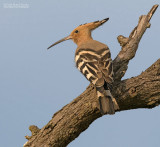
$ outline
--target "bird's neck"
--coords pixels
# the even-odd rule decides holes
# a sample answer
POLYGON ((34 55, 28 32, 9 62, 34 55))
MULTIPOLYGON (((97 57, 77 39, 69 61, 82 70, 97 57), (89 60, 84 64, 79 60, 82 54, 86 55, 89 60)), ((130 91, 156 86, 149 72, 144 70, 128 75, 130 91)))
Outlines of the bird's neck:
POLYGON ((94 39, 90 36, 84 36, 80 38, 79 37, 76 43, 78 47, 79 45, 80 47, 80 45, 88 42, 89 41, 90 41, 94 39))

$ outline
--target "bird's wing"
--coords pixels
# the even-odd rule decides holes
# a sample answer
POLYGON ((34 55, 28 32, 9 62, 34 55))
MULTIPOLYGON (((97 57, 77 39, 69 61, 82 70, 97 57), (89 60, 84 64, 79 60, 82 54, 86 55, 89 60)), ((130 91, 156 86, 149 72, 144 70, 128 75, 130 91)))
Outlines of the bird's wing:
POLYGON ((76 65, 77 67, 86 78, 92 83, 98 87, 99 87, 103 86, 105 82, 110 83, 112 83, 113 79, 113 72, 112 61, 110 56, 110 52, 108 48, 106 48, 96 51, 92 49, 85 49, 81 48, 76 52, 75 59, 76 65))

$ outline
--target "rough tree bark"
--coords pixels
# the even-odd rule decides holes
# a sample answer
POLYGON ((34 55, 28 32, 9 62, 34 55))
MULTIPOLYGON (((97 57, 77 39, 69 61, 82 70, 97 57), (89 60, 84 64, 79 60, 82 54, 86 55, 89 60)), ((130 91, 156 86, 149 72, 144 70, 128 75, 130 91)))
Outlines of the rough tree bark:
MULTIPOLYGON (((113 94, 117 101, 120 107, 120 111, 141 108, 152 108, 160 104, 160 58, 150 67, 139 75, 139 76, 124 80, 121 80, 127 70, 129 61, 135 56, 139 43, 146 29, 150 27, 150 23, 149 22, 152 16, 158 7, 158 5, 154 5, 151 9, 147 15, 140 16, 138 24, 131 33, 128 38, 121 35, 117 38, 119 42, 122 47, 120 52, 114 60, 113 63, 114 67, 115 79, 114 85, 113 94)), ((87 129, 92 122, 101 116, 100 112, 98 108, 98 101, 96 95, 94 86, 90 84, 86 90, 79 96, 70 103, 54 114, 52 118, 48 123, 48 124, 41 129, 39 129, 35 126, 30 126, 29 130, 30 129, 32 133, 32 137, 26 136, 29 141, 25 143, 24 147, 64 147, 68 145, 71 141, 78 137, 80 133, 87 129)))

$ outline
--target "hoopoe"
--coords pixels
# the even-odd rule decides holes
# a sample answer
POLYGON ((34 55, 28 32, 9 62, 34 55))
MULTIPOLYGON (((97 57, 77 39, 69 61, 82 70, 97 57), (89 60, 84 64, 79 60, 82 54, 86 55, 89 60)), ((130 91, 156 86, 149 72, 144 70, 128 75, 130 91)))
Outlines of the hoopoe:
POLYGON ((110 50, 109 50, 108 46, 102 43, 92 39, 91 34, 92 31, 100 26, 110 19, 108 18, 102 20, 84 24, 79 26, 72 31, 70 35, 58 41, 51 45, 48 49, 61 42, 67 40, 71 39, 77 44, 77 48, 75 54, 75 58, 76 66, 85 77, 95 86, 99 103, 99 108, 102 115, 107 114, 114 114, 116 110, 120 109, 115 99, 112 95, 110 91, 111 91, 113 80, 113 68, 110 50))

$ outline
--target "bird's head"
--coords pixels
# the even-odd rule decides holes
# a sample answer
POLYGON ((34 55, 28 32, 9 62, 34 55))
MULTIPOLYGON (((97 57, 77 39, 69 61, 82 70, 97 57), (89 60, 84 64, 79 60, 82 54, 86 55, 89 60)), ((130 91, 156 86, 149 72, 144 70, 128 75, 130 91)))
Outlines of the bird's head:
POLYGON ((97 28, 103 24, 107 21, 109 20, 109 18, 105 18, 107 19, 104 19, 100 21, 96 21, 89 23, 84 24, 79 26, 72 31, 70 35, 56 42, 49 47, 46 49, 48 49, 59 43, 63 42, 63 41, 71 39, 78 45, 85 41, 90 40, 88 39, 92 39, 91 35, 91 31, 92 31, 97 28))

